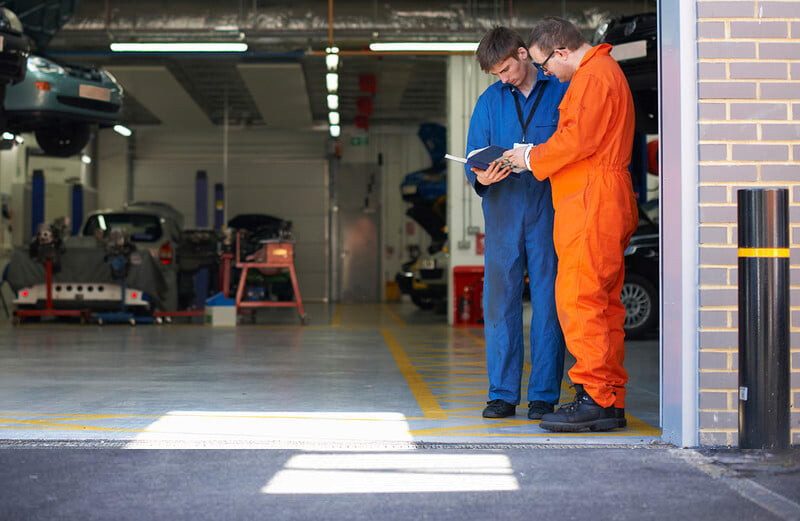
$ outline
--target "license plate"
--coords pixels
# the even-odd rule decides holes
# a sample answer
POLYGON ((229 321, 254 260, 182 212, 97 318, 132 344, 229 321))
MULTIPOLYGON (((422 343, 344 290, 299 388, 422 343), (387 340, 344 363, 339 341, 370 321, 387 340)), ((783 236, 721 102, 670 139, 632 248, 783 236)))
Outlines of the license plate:
POLYGON ((92 99, 102 101, 110 101, 110 89, 89 85, 81 84, 79 87, 79 95, 80 97, 92 99))

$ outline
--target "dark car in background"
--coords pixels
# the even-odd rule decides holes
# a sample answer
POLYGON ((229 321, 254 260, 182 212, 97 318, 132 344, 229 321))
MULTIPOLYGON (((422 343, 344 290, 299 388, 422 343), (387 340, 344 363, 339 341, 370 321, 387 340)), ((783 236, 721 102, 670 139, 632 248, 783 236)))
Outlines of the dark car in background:
POLYGON ((626 310, 624 327, 627 337, 633 339, 644 337, 658 329, 659 317, 659 253, 658 198, 639 205, 639 224, 625 252, 625 278, 621 294, 621 301, 626 310))

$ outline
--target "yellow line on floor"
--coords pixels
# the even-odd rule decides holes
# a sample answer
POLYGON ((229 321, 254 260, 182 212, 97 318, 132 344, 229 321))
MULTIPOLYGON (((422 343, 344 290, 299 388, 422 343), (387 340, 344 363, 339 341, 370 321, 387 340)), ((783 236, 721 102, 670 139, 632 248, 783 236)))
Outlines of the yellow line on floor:
POLYGON ((341 327, 342 313, 342 305, 337 303, 336 308, 332 319, 331 326, 334 327, 341 327))
POLYGON ((382 329, 381 332, 385 342, 394 356, 397 365, 424 414, 426 418, 435 419, 446 419, 447 415, 429 389, 400 345, 392 334, 388 329, 382 329))
POLYGON ((509 427, 525 425, 530 425, 533 423, 529 420, 509 421, 499 425, 497 424, 486 424, 467 426, 451 427, 435 428, 421 429, 409 431, 410 434, 415 436, 435 434, 449 432, 457 432, 481 430, 502 427, 509 427))
POLYGON ((382 302, 382 307, 385 312, 391 316, 400 327, 406 327, 407 325, 401 317, 396 313, 386 304, 382 302))

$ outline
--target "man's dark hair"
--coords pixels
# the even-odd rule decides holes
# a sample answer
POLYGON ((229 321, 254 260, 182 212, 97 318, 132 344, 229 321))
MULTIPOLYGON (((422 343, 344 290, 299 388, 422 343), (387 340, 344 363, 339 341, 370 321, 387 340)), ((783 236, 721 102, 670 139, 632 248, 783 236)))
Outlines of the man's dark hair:
POLYGON ((541 52, 548 53, 559 48, 566 48, 574 51, 586 43, 586 40, 578 28, 569 21, 558 17, 545 17, 532 29, 529 35, 527 48, 537 47, 541 52))
POLYGON ((516 56, 517 51, 520 47, 527 49, 523 40, 519 34, 511 29, 503 26, 499 26, 492 29, 483 36, 476 51, 476 56, 482 71, 489 72, 492 67, 512 56, 516 56))

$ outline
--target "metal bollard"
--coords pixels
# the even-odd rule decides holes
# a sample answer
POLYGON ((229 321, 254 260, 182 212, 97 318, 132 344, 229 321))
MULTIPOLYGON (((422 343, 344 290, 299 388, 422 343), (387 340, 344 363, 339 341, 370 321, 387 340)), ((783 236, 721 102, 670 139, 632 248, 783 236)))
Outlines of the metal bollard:
POLYGON ((748 189, 738 191, 738 243, 739 327, 739 447, 745 449, 786 449, 790 443, 790 419, 789 268, 788 189, 748 189))

